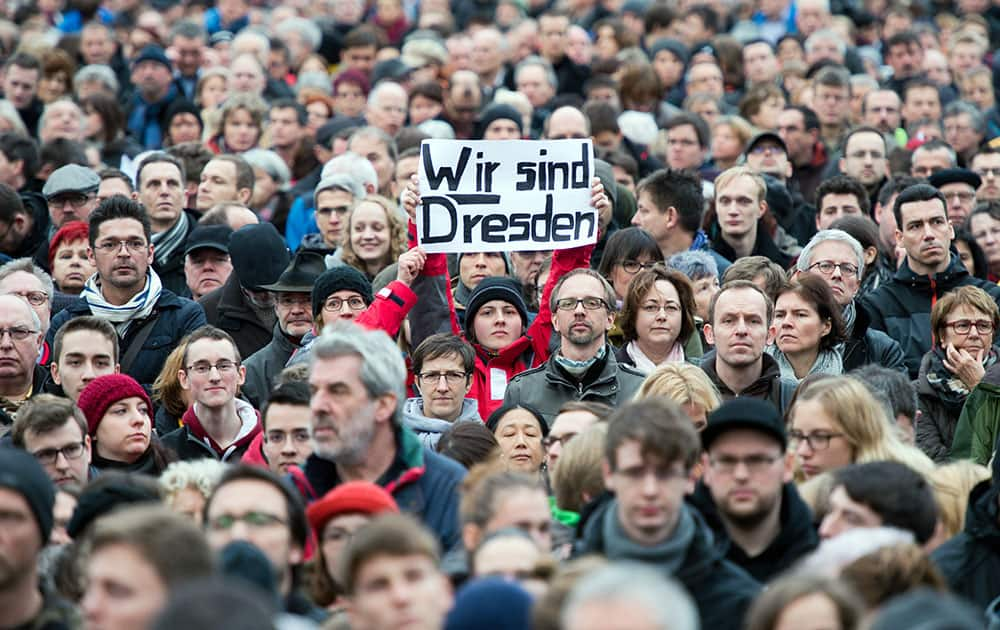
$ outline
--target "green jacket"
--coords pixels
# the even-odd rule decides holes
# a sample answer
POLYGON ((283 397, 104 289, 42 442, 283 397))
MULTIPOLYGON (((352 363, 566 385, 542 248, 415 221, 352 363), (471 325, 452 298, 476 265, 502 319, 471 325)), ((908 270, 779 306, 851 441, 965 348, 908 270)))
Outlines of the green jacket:
POLYGON ((987 466, 994 454, 1000 421, 1000 364, 996 364, 988 369, 983 379, 973 390, 967 398, 957 424, 950 454, 952 460, 971 459, 976 463, 987 466))

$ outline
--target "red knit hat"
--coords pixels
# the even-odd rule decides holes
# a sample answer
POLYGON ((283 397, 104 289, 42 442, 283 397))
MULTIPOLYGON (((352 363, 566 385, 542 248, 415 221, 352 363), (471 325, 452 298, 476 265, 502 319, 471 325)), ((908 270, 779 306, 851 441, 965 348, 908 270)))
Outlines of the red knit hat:
POLYGON ((125 374, 110 374, 99 377, 87 384, 80 394, 77 404, 87 420, 89 435, 94 436, 101 421, 108 408, 115 403, 126 398, 135 397, 141 398, 146 404, 151 416, 153 407, 149 397, 146 392, 136 380, 125 374))
POLYGON ((398 505, 390 493, 378 485, 369 482, 359 481, 350 481, 342 484, 331 490, 319 500, 310 505, 307 510, 307 516, 313 530, 319 535, 329 520, 338 515, 357 513, 375 515, 387 512, 399 513, 398 505))

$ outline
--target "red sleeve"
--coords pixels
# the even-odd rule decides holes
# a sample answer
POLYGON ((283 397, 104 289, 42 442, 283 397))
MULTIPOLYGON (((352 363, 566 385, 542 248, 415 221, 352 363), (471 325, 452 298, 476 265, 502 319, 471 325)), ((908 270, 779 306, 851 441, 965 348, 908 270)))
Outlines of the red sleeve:
POLYGON ((398 280, 394 280, 376 294, 373 303, 355 319, 355 323, 369 329, 379 329, 384 331, 391 337, 395 338, 407 314, 417 301, 417 295, 407 286, 398 280))
MULTIPOLYGON (((448 274, 447 256, 443 254, 428 254, 423 269, 412 284, 412 288, 417 297, 418 306, 410 316, 411 346, 416 347, 426 337, 436 333, 449 331, 458 336, 462 336, 462 331, 459 325, 448 274)), ((416 226, 411 220, 408 225, 408 231, 411 248, 416 246, 416 226)))
POLYGON ((565 274, 575 269, 589 267, 590 259, 596 244, 590 244, 574 248, 555 250, 553 255, 550 274, 543 289, 539 307, 539 311, 527 333, 531 340, 534 357, 532 363, 532 367, 540 365, 548 359, 550 354, 550 345, 553 329, 551 321, 552 313, 550 306, 550 296, 555 285, 565 274))

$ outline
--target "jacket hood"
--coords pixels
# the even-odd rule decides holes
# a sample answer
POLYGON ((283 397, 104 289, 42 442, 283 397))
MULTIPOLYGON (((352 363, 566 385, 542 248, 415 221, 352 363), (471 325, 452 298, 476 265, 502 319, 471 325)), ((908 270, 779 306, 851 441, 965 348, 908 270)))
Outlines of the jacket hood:
POLYGON ((761 376, 742 392, 734 392, 724 383, 719 379, 716 369, 716 350, 712 349, 703 356, 700 366, 719 389, 720 393, 733 396, 744 395, 756 396, 765 395, 769 392, 773 379, 781 377, 780 368, 774 358, 766 352, 762 352, 761 376))
POLYGON ((198 403, 193 404, 183 416, 183 424, 188 427, 189 434, 212 449, 222 460, 226 459, 231 452, 249 447, 256 436, 262 432, 259 412, 248 403, 237 398, 235 401, 237 412, 241 422, 241 428, 233 442, 225 447, 221 446, 210 437, 197 416, 198 403))
POLYGON ((427 417, 423 413, 423 401, 421 397, 407 399, 403 408, 403 419, 407 427, 415 432, 436 433, 444 433, 456 422, 473 420, 481 421, 478 412, 478 403, 475 399, 467 398, 463 399, 462 405, 459 416, 453 421, 427 417))
MULTIPOLYGON (((952 288, 958 286, 970 276, 957 254, 951 253, 951 257, 947 268, 934 276, 933 283, 939 295, 952 288)), ((932 287, 932 280, 930 276, 917 274, 909 266, 908 259, 904 259, 896 273, 894 279, 910 288, 930 291, 932 287)))

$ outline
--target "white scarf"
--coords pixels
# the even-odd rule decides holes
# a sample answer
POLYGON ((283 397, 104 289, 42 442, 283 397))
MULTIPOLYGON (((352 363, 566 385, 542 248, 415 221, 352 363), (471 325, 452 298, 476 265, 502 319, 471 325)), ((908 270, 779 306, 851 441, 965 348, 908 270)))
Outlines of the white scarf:
POLYGON ((132 321, 146 319, 152 312, 162 292, 161 280, 152 268, 148 268, 144 288, 125 304, 119 306, 110 304, 104 297, 101 291, 101 283, 99 277, 96 273, 88 279, 81 295, 86 301, 93 315, 106 320, 114 324, 119 334, 123 337, 132 321))
POLYGON ((633 340, 626 345, 626 352, 633 361, 635 369, 645 375, 652 373, 657 367, 671 363, 683 362, 685 359, 683 348, 679 341, 675 342, 664 361, 658 365, 645 355, 639 347, 637 341, 633 340))

